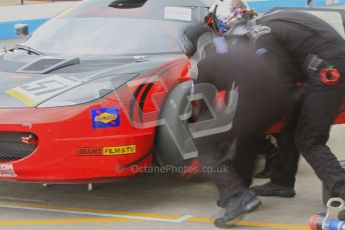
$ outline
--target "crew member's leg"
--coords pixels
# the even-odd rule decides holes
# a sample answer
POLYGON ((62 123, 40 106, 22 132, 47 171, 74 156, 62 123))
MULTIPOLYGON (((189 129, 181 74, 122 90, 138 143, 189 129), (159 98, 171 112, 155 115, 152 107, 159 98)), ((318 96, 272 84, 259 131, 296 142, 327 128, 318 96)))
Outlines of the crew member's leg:
POLYGON ((295 192, 294 188, 295 182, 295 178, 297 171, 298 167, 298 163, 300 154, 295 143, 295 137, 296 129, 300 114, 301 110, 301 104, 303 100, 304 91, 300 90, 296 90, 296 91, 293 95, 286 117, 284 130, 277 136, 278 144, 278 149, 277 154, 274 161, 270 178, 270 182, 259 186, 253 186, 252 188, 256 195, 263 196, 275 196, 289 198, 295 196, 295 192))
POLYGON ((303 102, 299 120, 296 131, 296 144, 299 150, 314 170, 317 175, 333 195, 338 196, 345 199, 345 173, 337 159, 326 144, 329 138, 330 128, 339 110, 339 107, 343 101, 345 94, 345 75, 343 74, 339 83, 335 85, 326 85, 320 82, 319 74, 315 74, 310 82, 306 92, 305 98, 303 102))
POLYGON ((239 136, 237 140, 236 151, 232 164, 237 173, 241 176, 245 184, 245 186, 249 187, 252 183, 252 180, 254 172, 258 151, 260 148, 262 143, 261 139, 262 140, 260 136, 239 136))
POLYGON ((236 193, 230 190, 234 183, 234 181, 227 181, 225 185, 225 192, 232 195, 226 200, 222 200, 225 201, 223 204, 226 210, 224 216, 215 220, 215 225, 219 227, 230 227, 233 223, 233 221, 237 220, 241 215, 247 212, 252 211, 258 207, 262 203, 249 188, 252 179, 254 167, 255 162, 257 153, 258 145, 260 142, 260 138, 257 136, 239 136, 236 140, 236 150, 235 157, 231 165, 234 170, 232 173, 235 175, 240 175, 240 177, 238 176, 242 182, 241 190, 236 190, 236 193))
MULTIPOLYGON (((266 137, 264 137, 262 145, 262 149, 259 149, 259 153, 264 155, 265 160, 265 164, 263 170, 256 174, 255 177, 256 178, 270 178, 271 176, 273 165, 278 151, 278 147, 271 143, 271 140, 266 137)), ((276 134, 275 138, 278 138, 276 134)))
POLYGON ((294 187, 295 183, 295 176, 297 172, 299 158, 299 154, 300 155, 295 143, 295 135, 296 125, 298 118, 298 112, 289 115, 286 123, 284 131, 279 135, 278 140, 278 150, 277 155, 274 161, 271 174, 270 182, 260 186, 253 186, 252 188, 256 195, 263 196, 274 196, 283 197, 287 198, 296 196, 295 195, 294 187))
POLYGON ((224 202, 226 201, 235 194, 241 191, 245 188, 242 178, 236 174, 228 163, 227 152, 220 142, 205 142, 201 144, 197 144, 198 151, 199 155, 198 159, 204 170, 203 170, 207 177, 214 182, 220 194, 220 201, 224 202))

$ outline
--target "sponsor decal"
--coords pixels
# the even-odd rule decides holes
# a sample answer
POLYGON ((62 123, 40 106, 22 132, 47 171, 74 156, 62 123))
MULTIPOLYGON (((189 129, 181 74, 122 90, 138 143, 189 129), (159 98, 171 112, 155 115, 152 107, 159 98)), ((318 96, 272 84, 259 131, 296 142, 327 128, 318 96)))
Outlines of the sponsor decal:
POLYGON ((49 77, 22 85, 18 87, 6 90, 5 92, 23 103, 29 106, 34 106, 40 102, 59 94, 65 91, 81 84, 82 82, 75 80, 71 78, 57 75, 54 75, 49 77))
POLYGON ((121 155, 132 154, 136 152, 136 145, 129 145, 129 146, 111 147, 107 147, 103 148, 103 155, 109 156, 116 155, 121 155))
POLYGON ((119 109, 115 107, 116 108, 108 108, 96 109, 91 111, 92 121, 92 128, 96 129, 101 128, 106 128, 119 127, 120 125, 120 118, 119 109))
POLYGON ((108 147, 88 148, 79 148, 78 153, 78 155, 85 156, 110 156, 123 155, 132 154, 136 153, 136 145, 130 145, 126 146, 108 147))
POLYGON ((103 148, 79 148, 78 153, 78 155, 82 155, 84 156, 91 155, 89 156, 98 155, 103 155, 103 148))
POLYGON ((0 177, 17 177, 16 172, 15 174, 14 168, 12 164, 0 164, 0 177))

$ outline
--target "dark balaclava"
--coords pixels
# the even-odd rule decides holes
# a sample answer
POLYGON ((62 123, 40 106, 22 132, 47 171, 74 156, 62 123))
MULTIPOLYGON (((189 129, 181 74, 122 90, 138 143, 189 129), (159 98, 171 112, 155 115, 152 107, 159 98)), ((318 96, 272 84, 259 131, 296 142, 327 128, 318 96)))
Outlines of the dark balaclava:
POLYGON ((201 36, 206 33, 212 32, 212 30, 206 24, 202 23, 194 25, 192 25, 187 27, 184 31, 182 37, 182 46, 185 53, 188 57, 192 57, 197 50, 198 41, 201 36))

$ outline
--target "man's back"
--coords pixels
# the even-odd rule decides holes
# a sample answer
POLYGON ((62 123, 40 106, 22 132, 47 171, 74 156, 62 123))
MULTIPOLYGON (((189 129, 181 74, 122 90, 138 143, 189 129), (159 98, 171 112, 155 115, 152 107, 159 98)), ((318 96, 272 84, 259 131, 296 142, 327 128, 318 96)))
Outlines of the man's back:
POLYGON ((271 32, 262 36, 256 41, 255 45, 257 49, 267 49, 267 58, 273 65, 277 65, 282 70, 284 75, 294 81, 302 81, 306 80, 306 72, 303 66, 307 60, 309 54, 317 55, 321 59, 328 59, 331 57, 336 57, 340 60, 345 60, 345 43, 342 37, 331 26, 321 19, 308 13, 299 11, 292 11, 280 11, 265 15, 256 20, 258 25, 267 26, 270 28, 271 32))
POLYGON ((239 90, 239 100, 234 122, 234 128, 236 132, 247 133, 253 133, 262 132, 274 122, 281 118, 286 111, 288 100, 288 86, 286 86, 278 75, 278 71, 258 55, 255 52, 249 45, 248 41, 236 39, 222 40, 226 43, 228 52, 224 53, 218 53, 214 43, 205 48, 206 58, 198 64, 199 75, 195 83, 208 83, 212 84, 219 90, 225 90, 229 92, 234 82, 239 90))

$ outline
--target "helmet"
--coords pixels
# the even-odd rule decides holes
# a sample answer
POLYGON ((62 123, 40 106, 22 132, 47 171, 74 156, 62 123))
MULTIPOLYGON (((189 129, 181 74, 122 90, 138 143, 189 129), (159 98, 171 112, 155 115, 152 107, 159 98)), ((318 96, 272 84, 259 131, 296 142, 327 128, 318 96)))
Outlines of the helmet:
POLYGON ((222 35, 226 32, 229 27, 236 22, 238 22, 245 15, 249 12, 251 12, 248 4, 243 0, 216 0, 214 4, 211 6, 209 15, 205 18, 206 23, 217 33, 222 35))

